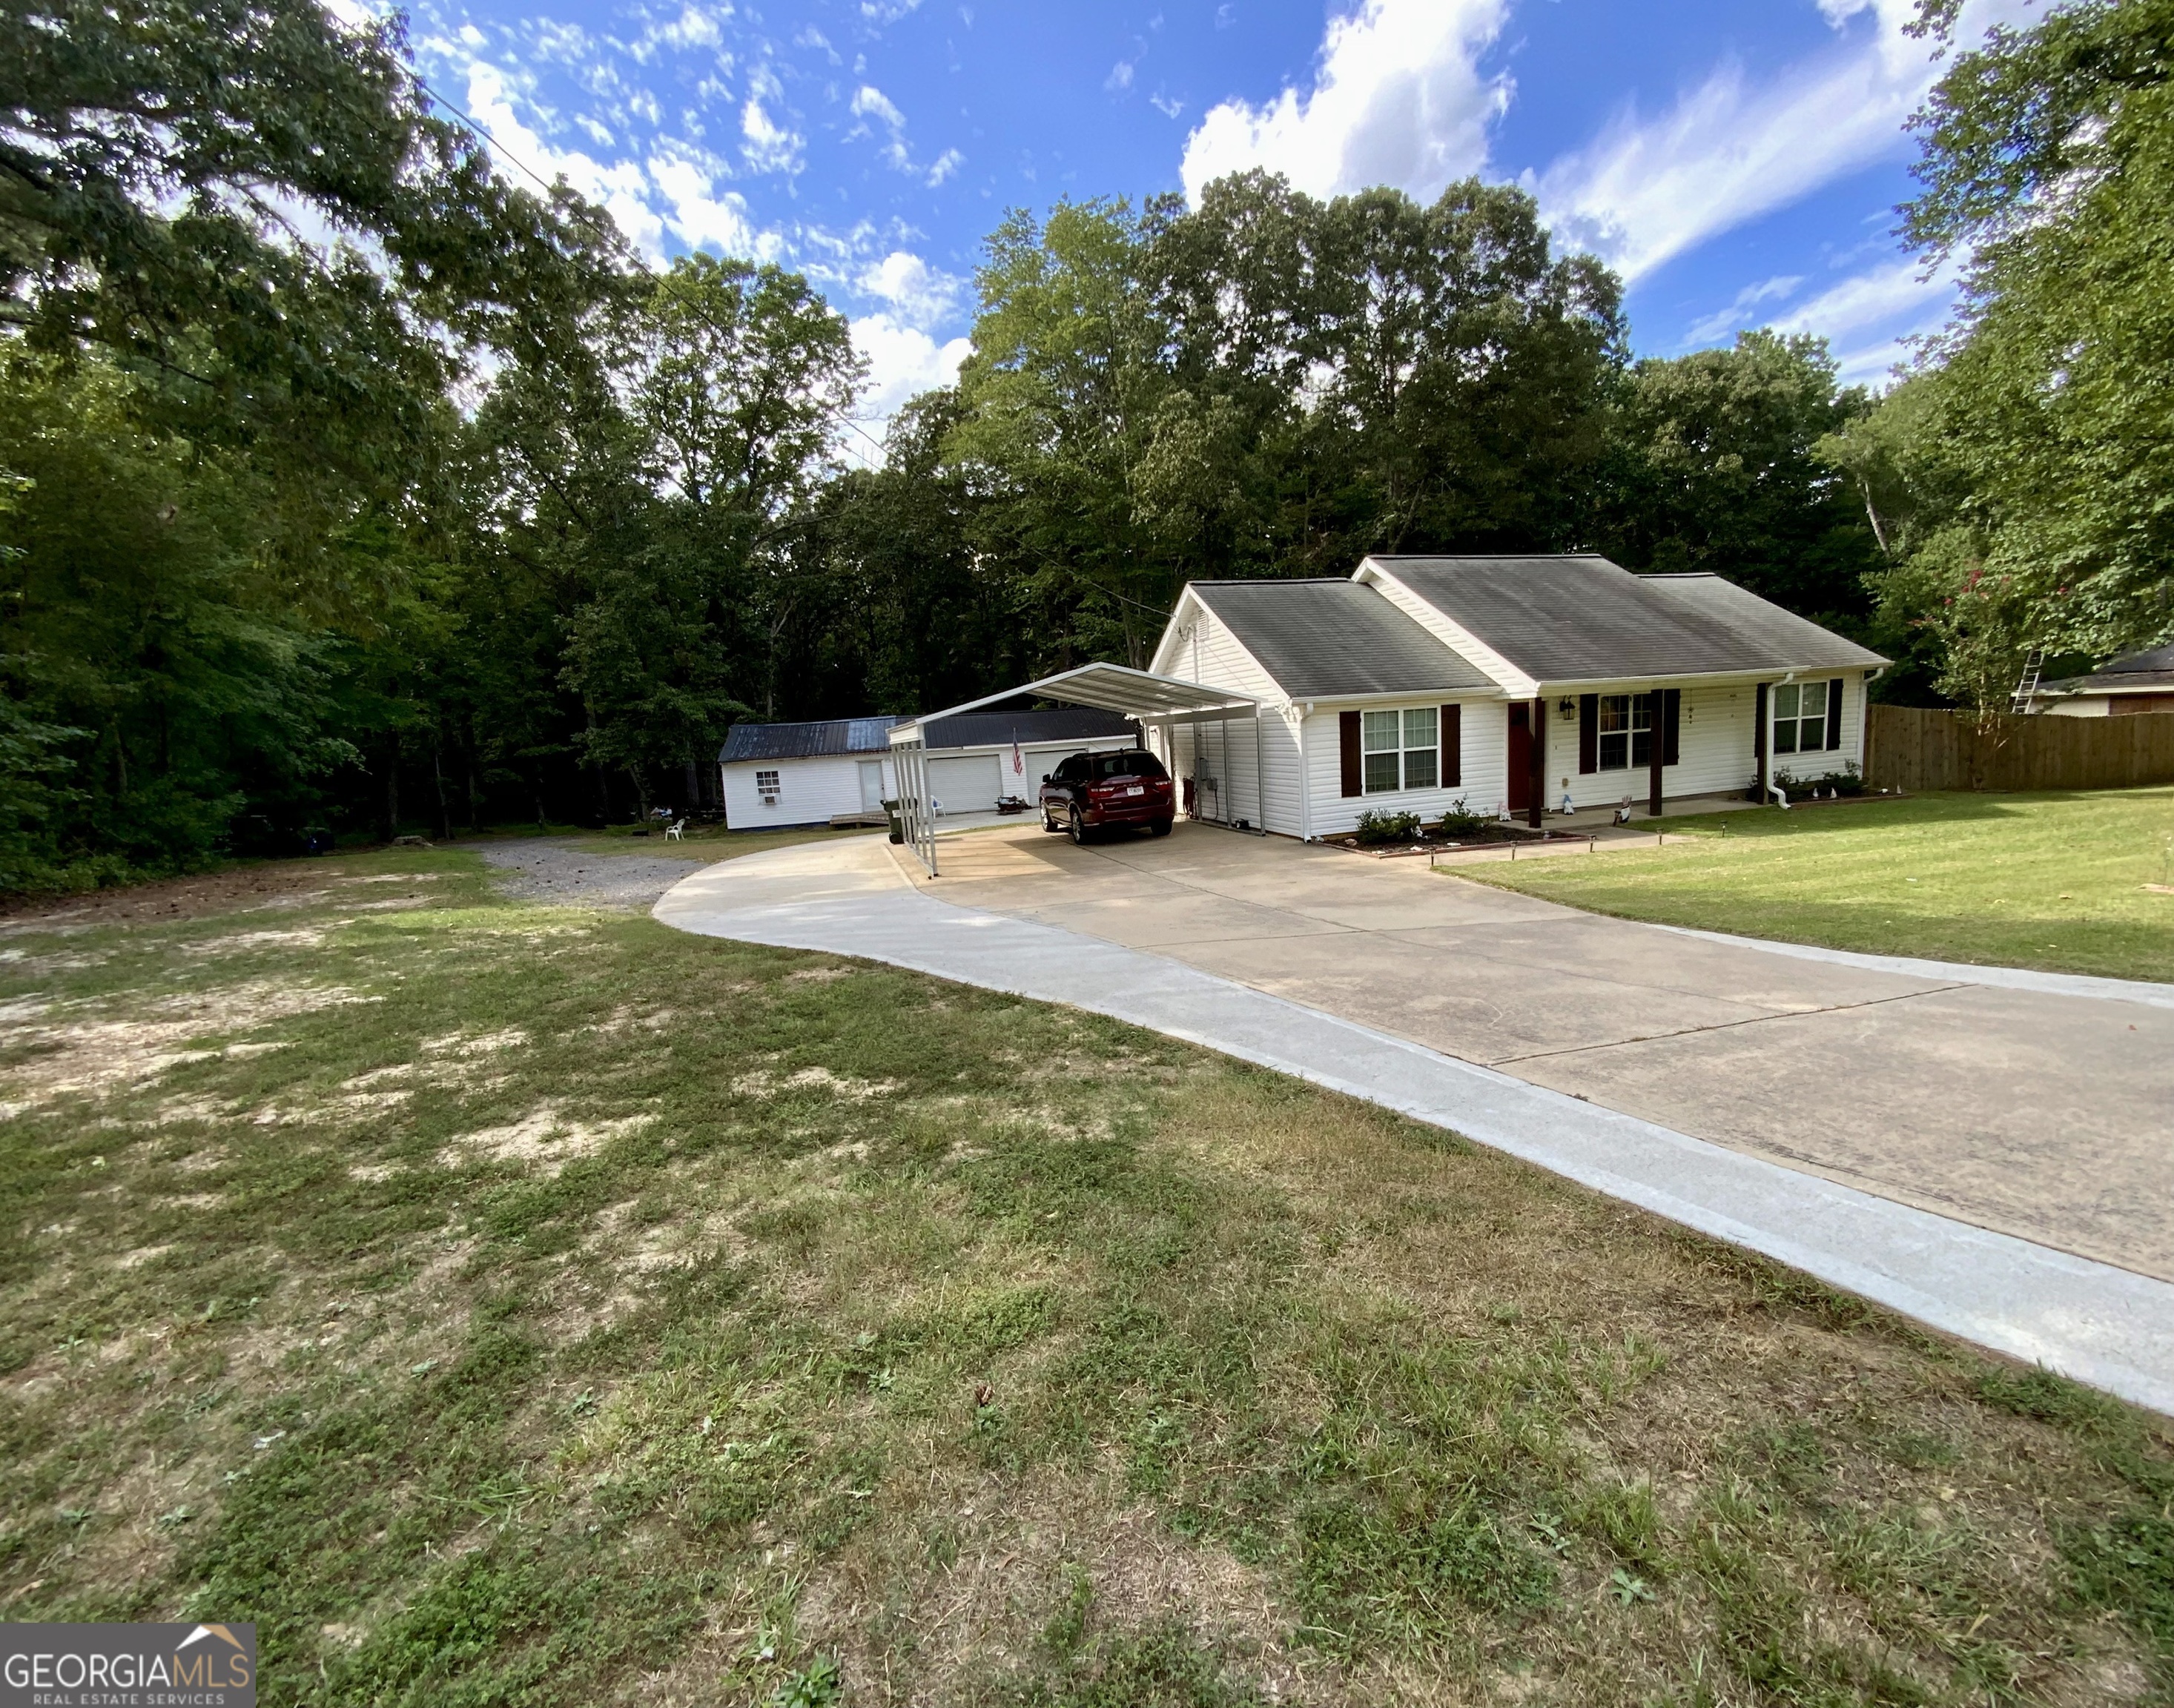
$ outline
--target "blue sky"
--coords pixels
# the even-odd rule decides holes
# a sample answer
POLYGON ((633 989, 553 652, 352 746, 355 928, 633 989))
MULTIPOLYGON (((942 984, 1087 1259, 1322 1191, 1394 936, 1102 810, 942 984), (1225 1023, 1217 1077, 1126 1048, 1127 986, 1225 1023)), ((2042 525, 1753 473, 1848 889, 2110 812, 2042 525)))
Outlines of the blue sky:
MULTIPOLYGON (((1324 7, 1317 0, 422 0, 412 19, 419 62, 435 90, 485 127, 509 158, 604 201, 636 243, 657 257, 694 248, 762 257, 806 271, 851 320, 873 375, 863 414, 872 431, 911 392, 948 379, 965 351, 979 243, 1009 207, 1042 209, 1058 198, 1192 192, 1225 171, 1263 165, 1322 196, 1386 181, 1425 198, 1470 172, 1532 189, 1560 242, 1593 248, 1623 273, 1638 352, 1674 355, 1763 323, 1828 336, 1848 378, 1878 381, 1903 352, 1901 340, 1946 318, 1950 281, 1925 278, 1890 235, 1915 147, 1902 128, 1935 72, 1924 45, 1903 35, 1912 0, 1368 0, 1324 7)), ((1965 30, 2022 14, 2019 0, 1975 0, 1965 30)))

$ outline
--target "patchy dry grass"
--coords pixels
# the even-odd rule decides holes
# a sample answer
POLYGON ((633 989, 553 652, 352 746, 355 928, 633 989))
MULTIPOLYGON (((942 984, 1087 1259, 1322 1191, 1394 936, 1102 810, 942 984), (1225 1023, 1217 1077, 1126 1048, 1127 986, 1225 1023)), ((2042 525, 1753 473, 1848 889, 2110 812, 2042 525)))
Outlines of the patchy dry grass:
POLYGON ((260 911, 14 928, 1 969, 0 1618, 227 1617, 260 1624, 269 1700, 311 1703, 2084 1703, 2165 1700, 2174 1675, 2174 1467, 2162 1424, 2045 1376, 1993 1364, 1824 1289, 1430 1129, 1119 1024, 879 968, 674 935, 646 919, 500 903, 460 852, 407 851, 319 862, 271 926, 260 911))

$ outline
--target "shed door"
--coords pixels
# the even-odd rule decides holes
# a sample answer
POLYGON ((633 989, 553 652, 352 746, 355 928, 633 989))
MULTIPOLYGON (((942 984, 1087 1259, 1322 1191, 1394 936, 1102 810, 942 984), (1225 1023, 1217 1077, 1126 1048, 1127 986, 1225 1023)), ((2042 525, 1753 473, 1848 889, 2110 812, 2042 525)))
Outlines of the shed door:
POLYGON ((883 765, 880 760, 864 760, 858 763, 859 784, 862 808, 864 813, 872 813, 880 811, 883 797, 883 765))
POLYGON ((928 762, 929 792, 948 814, 993 811, 1001 790, 999 765, 995 754, 932 759, 928 762))

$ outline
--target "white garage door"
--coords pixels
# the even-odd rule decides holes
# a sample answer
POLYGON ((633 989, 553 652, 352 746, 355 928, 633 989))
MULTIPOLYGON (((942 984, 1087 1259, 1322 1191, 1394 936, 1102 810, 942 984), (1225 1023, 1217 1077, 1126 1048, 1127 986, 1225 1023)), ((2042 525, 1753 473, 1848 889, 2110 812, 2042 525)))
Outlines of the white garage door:
POLYGON ((948 814, 992 811, 1001 792, 999 764, 993 754, 968 757, 933 759, 928 762, 929 792, 948 814))

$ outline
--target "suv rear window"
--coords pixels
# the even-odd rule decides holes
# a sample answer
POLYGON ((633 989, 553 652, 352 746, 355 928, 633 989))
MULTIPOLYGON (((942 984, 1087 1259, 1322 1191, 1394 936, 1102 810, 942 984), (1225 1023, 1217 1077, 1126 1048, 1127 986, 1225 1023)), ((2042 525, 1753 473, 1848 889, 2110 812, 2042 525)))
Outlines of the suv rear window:
POLYGON ((1161 778, 1167 775, 1160 759, 1151 754, 1137 749, 1090 755, 1092 777, 1097 781, 1121 777, 1161 778))

